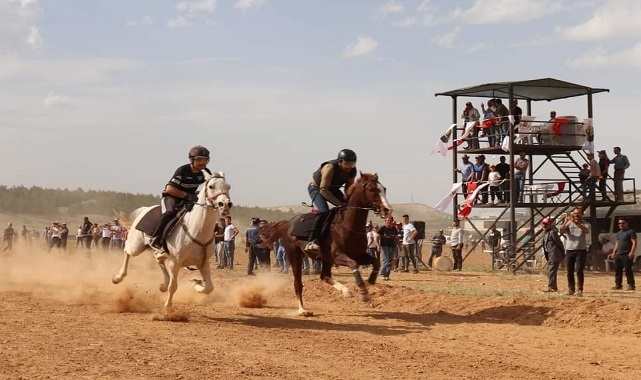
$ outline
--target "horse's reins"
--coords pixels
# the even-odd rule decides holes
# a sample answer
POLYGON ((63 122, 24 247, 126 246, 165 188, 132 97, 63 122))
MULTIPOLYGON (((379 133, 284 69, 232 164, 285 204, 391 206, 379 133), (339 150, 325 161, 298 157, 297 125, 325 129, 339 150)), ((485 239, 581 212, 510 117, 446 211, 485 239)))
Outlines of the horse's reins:
MULTIPOLYGON (((345 205, 346 206, 341 206, 341 210, 339 210, 338 215, 339 216, 341 221, 343 221, 343 216, 342 214, 344 210, 348 208, 360 210, 374 211, 377 215, 380 211, 379 209, 372 206, 368 207, 353 206, 349 206, 345 205)), ((354 229, 347 225, 347 229, 351 232, 358 234, 366 234, 368 233, 365 229, 364 232, 354 230, 354 229)), ((378 184, 380 184, 379 180, 374 179, 370 179, 366 181, 361 185, 364 189, 369 182, 374 182, 378 184)))

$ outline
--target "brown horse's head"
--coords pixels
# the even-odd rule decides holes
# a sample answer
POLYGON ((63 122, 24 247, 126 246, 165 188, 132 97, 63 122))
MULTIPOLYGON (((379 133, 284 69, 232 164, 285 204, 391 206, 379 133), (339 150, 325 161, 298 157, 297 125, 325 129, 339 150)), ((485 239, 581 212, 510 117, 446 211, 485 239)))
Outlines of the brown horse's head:
POLYGON ((350 206, 371 208, 378 215, 383 218, 391 214, 392 209, 386 197, 386 188, 379 182, 377 173, 364 173, 360 172, 360 176, 351 187, 346 190, 347 204, 350 206))

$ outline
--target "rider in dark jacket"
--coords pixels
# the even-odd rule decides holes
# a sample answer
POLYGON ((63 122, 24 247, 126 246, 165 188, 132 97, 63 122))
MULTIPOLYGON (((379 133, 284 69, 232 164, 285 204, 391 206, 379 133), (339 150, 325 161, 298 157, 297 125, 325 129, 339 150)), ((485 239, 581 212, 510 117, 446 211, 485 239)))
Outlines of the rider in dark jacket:
MULTIPOLYGON (((336 206, 341 206, 345 205, 345 196, 340 188, 344 186, 346 189, 353 185, 357 172, 356 166, 357 156, 353 150, 349 149, 342 149, 338 154, 336 159, 324 162, 319 167, 313 174, 311 182, 308 187, 308 191, 312 201, 320 215, 329 211, 329 207, 328 202, 336 206)), ((324 219, 323 217, 318 217, 317 222, 310 236, 310 240, 305 249, 307 252, 314 253, 320 250, 317 240, 318 236, 318 231, 324 219)))
MULTIPOLYGON (((199 145, 191 148, 188 155, 190 163, 179 167, 167 184, 162 194, 161 205, 162 216, 159 224, 156 228, 150 240, 150 246, 159 251, 163 251, 163 232, 169 221, 171 221, 178 211, 178 204, 181 202, 188 202, 195 203, 197 200, 197 190, 200 185, 205 182, 205 176, 203 170, 210 174, 212 173, 206 167, 210 160, 210 153, 208 149, 199 145)), ((167 256, 166 252, 160 252, 160 256, 167 256)))

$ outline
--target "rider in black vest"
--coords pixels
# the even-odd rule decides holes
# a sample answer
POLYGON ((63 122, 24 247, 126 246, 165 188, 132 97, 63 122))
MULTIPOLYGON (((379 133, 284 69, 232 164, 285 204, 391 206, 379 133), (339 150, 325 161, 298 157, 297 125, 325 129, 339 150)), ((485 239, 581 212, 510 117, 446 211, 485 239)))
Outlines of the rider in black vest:
MULTIPOLYGON (((329 211, 329 207, 328 202, 336 206, 341 206, 345 205, 345 197, 340 187, 348 188, 353 184, 357 173, 356 166, 357 157, 355 152, 350 149, 343 149, 337 154, 337 159, 323 162, 317 170, 313 173, 312 180, 308 187, 308 191, 313 203, 320 215, 329 211)), ((324 219, 323 217, 319 217, 313 230, 310 236, 310 240, 305 249, 308 252, 313 253, 318 252, 320 248, 316 240, 318 237, 318 231, 324 219)))
MULTIPOLYGON (((205 183, 205 177, 202 171, 212 174, 206 167, 210 160, 210 153, 208 149, 199 145, 190 149, 188 157, 191 163, 179 167, 167 184, 162 194, 161 205, 162 216, 159 224, 156 228, 150 240, 150 246, 159 251, 163 251, 163 232, 168 223, 171 221, 178 211, 177 205, 181 202, 188 202, 193 203, 197 202, 197 190, 200 184, 205 183)), ((159 256, 167 256, 167 252, 159 252, 159 256)))

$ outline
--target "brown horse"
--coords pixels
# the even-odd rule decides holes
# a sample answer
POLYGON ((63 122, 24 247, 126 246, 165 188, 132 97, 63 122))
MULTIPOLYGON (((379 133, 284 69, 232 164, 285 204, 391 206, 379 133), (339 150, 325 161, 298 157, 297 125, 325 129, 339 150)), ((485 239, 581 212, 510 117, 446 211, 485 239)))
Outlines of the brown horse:
MULTIPOLYGON (((366 224, 369 211, 373 211, 384 218, 393 211, 386 198, 386 189, 378 180, 377 174, 361 173, 353 185, 346 190, 347 204, 339 209, 327 232, 317 240, 321 248, 321 253, 315 256, 307 254, 311 259, 318 259, 322 260, 321 279, 343 293, 344 297, 351 297, 351 293, 346 286, 334 280, 331 275, 332 265, 343 265, 348 267, 353 271, 362 301, 368 301, 370 296, 359 270, 359 265, 372 265, 372 271, 368 279, 370 285, 375 284, 380 266, 380 261, 366 253, 367 247, 366 224)), ((310 316, 314 314, 304 309, 302 297, 302 265, 305 254, 304 247, 307 242, 292 235, 292 228, 304 215, 299 215, 290 220, 273 223, 266 228, 266 233, 269 237, 270 243, 282 237, 282 243, 292 267, 294 278, 294 288, 298 302, 298 314, 302 316, 310 316)))

